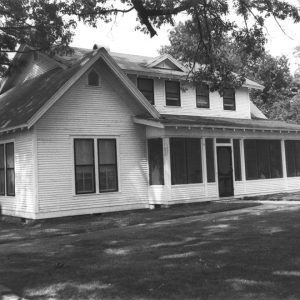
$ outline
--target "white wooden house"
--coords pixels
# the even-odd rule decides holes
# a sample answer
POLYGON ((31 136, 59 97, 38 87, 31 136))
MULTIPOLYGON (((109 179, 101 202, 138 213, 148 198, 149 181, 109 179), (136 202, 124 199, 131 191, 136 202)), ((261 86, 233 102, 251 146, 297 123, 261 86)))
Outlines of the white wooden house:
MULTIPOLYGON (((145 208, 157 205, 204 201, 221 198, 300 190, 300 126, 281 122, 268 120, 249 99, 249 89, 263 89, 260 84, 247 80, 242 88, 235 90, 228 89, 222 98, 218 92, 210 93, 206 84, 197 87, 185 82, 187 71, 178 61, 167 55, 155 58, 114 53, 101 48, 93 51, 75 49, 72 55, 49 57, 41 53, 25 51, 14 59, 22 61, 19 72, 14 73, 2 82, 0 94, 0 202, 2 214, 35 219, 145 208)), ((31 49, 22 45, 21 50, 31 49)))

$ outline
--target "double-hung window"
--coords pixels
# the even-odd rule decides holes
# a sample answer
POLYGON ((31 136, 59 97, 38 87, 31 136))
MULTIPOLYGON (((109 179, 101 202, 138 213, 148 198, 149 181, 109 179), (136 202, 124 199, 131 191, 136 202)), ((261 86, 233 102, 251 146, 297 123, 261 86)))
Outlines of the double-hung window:
POLYGON ((166 101, 166 105, 169 106, 179 106, 181 105, 180 92, 180 82, 178 81, 165 81, 165 87, 166 101))
POLYGON ((223 106, 224 110, 236 110, 235 95, 235 90, 232 88, 225 88, 223 92, 223 106))
POLYGON ((154 105, 154 83, 153 79, 145 78, 138 78, 137 81, 138 88, 148 101, 153 105, 154 105))
POLYGON ((99 192, 109 192, 118 190, 117 169, 116 143, 116 139, 98 139, 98 158, 99 168, 98 166, 99 172, 99 192))
POLYGON ((118 190, 118 186, 116 144, 116 139, 103 139, 86 138, 82 139, 74 139, 75 179, 75 186, 76 194, 87 194, 96 192, 96 185, 98 187, 99 192, 110 192, 118 190), (96 164, 95 157, 95 151, 97 151, 98 164, 96 164), (99 182, 96 182, 96 174, 98 174, 99 182), (94 150, 96 146, 98 150, 94 150))
POLYGON ((209 94, 209 87, 208 85, 203 83, 203 84, 196 86, 196 106, 199 108, 208 108, 210 107, 209 94))
POLYGON ((0 147, 0 195, 14 196, 15 194, 15 171, 14 150, 14 144, 12 141, 11 143, 1 144, 0 147))

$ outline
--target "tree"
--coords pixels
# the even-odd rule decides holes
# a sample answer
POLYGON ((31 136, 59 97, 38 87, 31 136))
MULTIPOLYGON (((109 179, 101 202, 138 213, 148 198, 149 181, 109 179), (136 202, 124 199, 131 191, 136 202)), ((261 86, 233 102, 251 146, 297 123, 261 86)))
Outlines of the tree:
MULTIPOLYGON (((287 120, 298 120, 291 110, 291 106, 295 107, 299 101, 292 101, 295 94, 295 88, 296 82, 290 72, 288 59, 284 56, 278 57, 274 57, 269 54, 261 51, 259 56, 256 56, 256 52, 252 52, 250 56, 244 57, 243 45, 235 43, 231 36, 218 41, 216 45, 218 49, 218 57, 215 58, 225 66, 231 67, 223 70, 226 72, 231 71, 245 76, 260 83, 265 87, 263 91, 251 91, 250 95, 252 100, 263 112, 267 116, 274 119, 287 120)), ((197 41, 197 27, 192 19, 184 23, 181 23, 172 30, 169 36, 170 46, 162 47, 161 53, 168 53, 193 67, 194 46, 197 41)), ((196 82, 207 79, 210 83, 211 91, 221 87, 231 83, 224 82, 222 77, 209 74, 204 78, 198 78, 198 74, 194 78, 196 82)), ((199 56, 197 68, 207 64, 205 54, 201 48, 198 51, 199 56)), ((233 72, 231 77, 235 77, 233 72)))
POLYGON ((0 76, 4 73, 11 64, 11 58, 9 53, 17 52, 18 45, 22 44, 26 44, 35 49, 49 52, 58 50, 68 46, 71 41, 72 35, 72 29, 76 24, 74 20, 64 18, 63 12, 66 7, 66 3, 47 0, 2 0, 0 4, 0 76))
POLYGON ((107 22, 111 21, 113 16, 120 13, 127 13, 133 10, 137 12, 137 28, 149 33, 151 37, 157 34, 156 29, 167 23, 174 25, 174 16, 182 12, 186 13, 193 22, 195 43, 190 63, 194 66, 201 63, 202 69, 192 70, 194 79, 213 76, 215 80, 215 88, 222 82, 231 82, 235 85, 241 85, 244 79, 243 74, 236 78, 232 77, 233 66, 226 60, 221 60, 218 46, 223 39, 231 38, 244 54, 240 56, 244 65, 248 62, 259 57, 264 49, 265 39, 265 20, 270 17, 276 20, 283 20, 289 17, 296 22, 300 21, 299 11, 296 7, 280 0, 148 0, 64 0, 59 1, 51 0, 5 0, 0 3, 1 21, 1 50, 2 55, 1 66, 9 62, 7 51, 14 51, 18 43, 25 42, 32 46, 54 51, 53 45, 68 45, 72 35, 71 30, 76 18, 92 26, 97 26, 99 20, 107 22), (241 24, 228 16, 232 13, 243 20, 241 24))

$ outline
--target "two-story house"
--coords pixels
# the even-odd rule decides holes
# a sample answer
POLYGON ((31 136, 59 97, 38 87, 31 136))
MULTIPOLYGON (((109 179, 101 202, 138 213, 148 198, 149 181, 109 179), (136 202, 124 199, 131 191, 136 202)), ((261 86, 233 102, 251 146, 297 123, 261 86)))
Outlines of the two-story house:
POLYGON ((114 53, 101 48, 95 50, 75 49, 72 55, 50 57, 38 52, 31 52, 27 46, 21 46, 22 52, 14 58, 21 61, 20 69, 2 82, 0 94, 0 206, 3 214, 35 219, 145 208, 178 203, 207 201, 224 197, 239 197, 300 189, 300 126, 268 120, 249 99, 249 89, 263 89, 261 85, 249 80, 238 90, 227 89, 221 98, 218 92, 211 93, 206 83, 196 87, 186 81, 188 70, 168 54, 155 58, 114 53))

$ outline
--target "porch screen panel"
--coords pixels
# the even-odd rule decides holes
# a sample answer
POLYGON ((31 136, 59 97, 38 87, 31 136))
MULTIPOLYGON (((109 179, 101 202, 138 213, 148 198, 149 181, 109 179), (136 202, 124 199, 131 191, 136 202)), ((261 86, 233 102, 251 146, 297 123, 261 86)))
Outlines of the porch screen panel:
POLYGON ((148 153, 149 169, 149 173, 150 185, 164 185, 164 177, 163 156, 163 144, 162 139, 151 139, 149 140, 148 141, 148 153))
POLYGON ((5 195, 5 169, 4 152, 4 144, 0 145, 0 195, 5 195))
POLYGON ((270 165, 269 146, 268 141, 262 140, 257 140, 256 143, 257 160, 258 170, 258 179, 266 179, 271 178, 270 169, 270 165))
POLYGON ((273 141, 269 141, 270 167, 271 174, 271 178, 282 178, 283 176, 282 163, 281 146, 281 142, 278 140, 271 140, 273 141))
POLYGON ((186 150, 185 145, 185 139, 183 138, 171 138, 170 140, 170 144, 171 166, 171 181, 173 185, 176 184, 183 184, 187 183, 187 178, 186 159, 185 154, 186 150))
POLYGON ((118 191, 117 165, 116 144, 116 139, 98 139, 98 151, 99 173, 99 192, 105 192, 118 191))
POLYGON ((199 139, 186 139, 186 148, 187 170, 187 182, 190 183, 202 183, 202 169, 201 148, 201 140, 199 139))
POLYGON ((245 154, 246 176, 246 180, 259 179, 282 178, 282 171, 281 148, 281 144, 279 140, 245 140, 245 154))
POLYGON ((75 163, 75 176, 76 194, 93 193, 95 192, 95 180, 94 157, 94 139, 74 139, 75 163))
POLYGON ((241 181, 241 163, 240 146, 240 140, 234 139, 233 142, 234 157, 234 161, 235 179, 237 181, 241 181))
POLYGON ((300 141, 292 140, 286 140, 285 143, 286 160, 287 174, 288 177, 293 177, 300 176, 300 141))
POLYGON ((215 182, 215 169, 214 154, 214 150, 213 139, 211 138, 207 138, 206 141, 206 158, 207 176, 207 182, 215 182))
POLYGON ((14 143, 9 143, 5 145, 6 166, 6 187, 7 195, 10 196, 14 196, 15 194, 15 180, 14 153, 14 143))
POLYGON ((200 139, 172 138, 170 140, 171 166, 171 180, 172 184, 178 184, 201 183, 202 181, 202 175, 201 152, 201 143, 200 139))
POLYGON ((245 160, 246 174, 246 178, 247 180, 258 179, 258 172, 257 159, 256 140, 246 140, 244 141, 245 155, 245 160))

